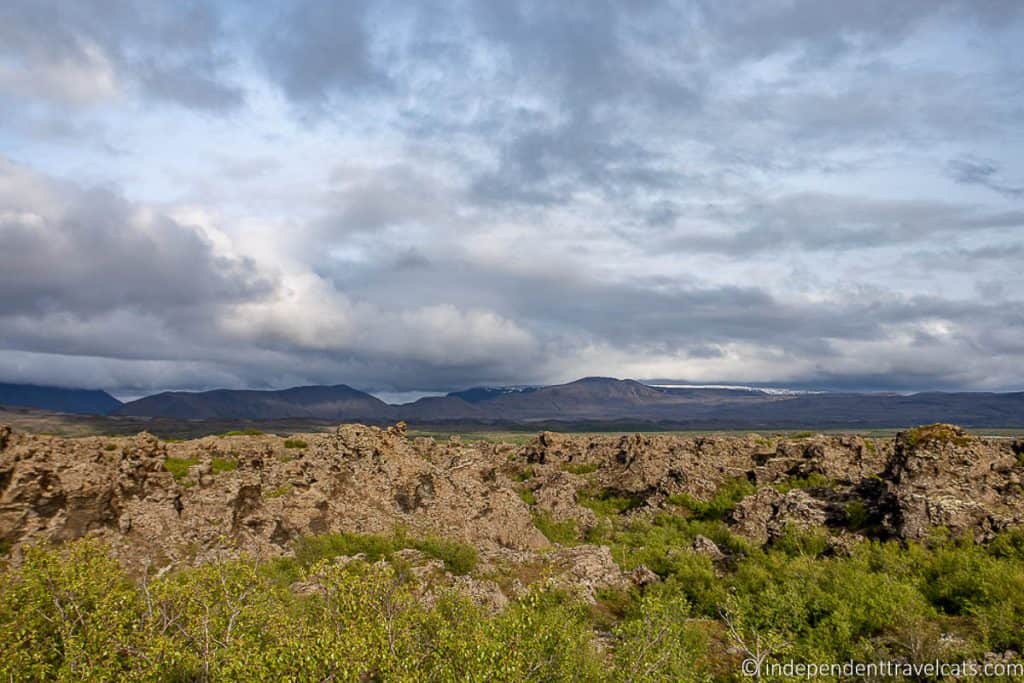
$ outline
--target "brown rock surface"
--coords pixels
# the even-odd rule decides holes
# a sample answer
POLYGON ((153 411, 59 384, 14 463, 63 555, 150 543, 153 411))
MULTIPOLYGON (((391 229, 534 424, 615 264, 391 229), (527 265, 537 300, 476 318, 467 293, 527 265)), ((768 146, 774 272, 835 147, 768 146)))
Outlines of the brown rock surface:
MULTIPOLYGON (((838 551, 871 534, 922 540, 939 527, 985 539, 1000 529, 1024 522, 1024 446, 1012 440, 976 438, 946 424, 906 431, 892 440, 820 435, 804 438, 653 435, 568 435, 545 432, 524 445, 408 437, 403 424, 387 429, 346 424, 333 433, 307 434, 297 443, 273 435, 208 437, 184 442, 163 442, 152 436, 64 438, 26 434, 0 426, 0 541, 17 563, 24 543, 62 541, 88 535, 101 535, 127 564, 190 564, 231 555, 266 557, 289 553, 295 537, 339 531, 385 533, 402 526, 410 535, 434 535, 470 543, 480 552, 480 568, 472 577, 438 577, 439 586, 454 586, 492 608, 503 603, 494 590, 546 578, 572 586, 591 598, 599 587, 623 587, 631 584, 605 546, 584 544, 554 549, 534 524, 542 511, 558 523, 570 519, 580 534, 610 522, 593 500, 629 500, 620 521, 660 514, 686 515, 685 500, 709 501, 725 481, 752 481, 755 493, 733 503, 722 517, 732 531, 756 543, 770 543, 790 527, 826 530, 838 551), (848 510, 860 506, 862 526, 854 528, 848 510)), ((702 552, 720 560, 729 553, 707 539, 679 552, 702 552)), ((656 579, 647 574, 631 581, 643 585, 656 579)), ((428 572, 437 564, 412 558, 428 572)))

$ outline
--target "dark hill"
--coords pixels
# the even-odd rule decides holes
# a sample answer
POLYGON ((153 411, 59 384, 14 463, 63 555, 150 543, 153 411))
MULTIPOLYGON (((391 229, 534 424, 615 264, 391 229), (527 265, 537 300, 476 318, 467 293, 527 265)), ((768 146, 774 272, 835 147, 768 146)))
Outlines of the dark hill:
POLYGON ((290 418, 306 418, 336 420, 363 420, 374 421, 390 419, 393 415, 393 408, 375 397, 345 385, 299 387, 275 391, 241 390, 217 390, 205 392, 165 392, 124 404, 115 414, 129 416, 162 417, 181 419, 200 419, 223 418, 256 420, 290 418))
POLYGON ((218 390, 199 393, 167 392, 128 403, 112 413, 116 415, 178 419, 243 420, 313 419, 338 422, 357 421, 378 423, 401 420, 417 423, 596 425, 614 422, 675 428, 706 429, 841 428, 896 427, 947 421, 974 427, 1024 427, 1024 393, 924 393, 911 395, 835 393, 809 394, 781 394, 743 388, 654 387, 631 380, 591 377, 564 384, 526 389, 480 387, 394 406, 346 385, 301 387, 278 391, 218 390))
POLYGON ((123 404, 105 391, 20 384, 0 383, 0 405, 22 406, 58 412, 69 413, 107 415, 123 404))

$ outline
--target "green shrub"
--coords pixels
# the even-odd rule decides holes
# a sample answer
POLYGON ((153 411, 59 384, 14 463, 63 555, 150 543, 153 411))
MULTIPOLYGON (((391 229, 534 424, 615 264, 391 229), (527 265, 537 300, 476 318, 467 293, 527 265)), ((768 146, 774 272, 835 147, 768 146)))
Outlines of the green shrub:
POLYGON ((597 491, 581 491, 577 493, 576 498, 577 503, 592 510, 599 515, 618 515, 637 508, 644 504, 644 499, 636 494, 620 492, 613 489, 604 489, 597 491))
POLYGON ((397 531, 391 535, 377 534, 361 534, 346 532, 301 537, 294 542, 295 559, 302 567, 309 567, 320 561, 341 556, 365 555, 366 561, 371 562, 389 558, 394 552, 404 549, 415 549, 443 562, 447 570, 454 574, 468 574, 477 564, 477 551, 468 544, 431 536, 420 538, 409 537, 403 532, 397 531))
POLYGON ((0 577, 0 678, 7 680, 53 680, 110 679, 130 676, 137 663, 131 655, 132 650, 146 646, 134 627, 141 621, 143 604, 136 589, 125 577, 117 563, 109 558, 106 547, 92 539, 69 545, 60 551, 42 548, 26 548, 24 565, 12 574, 0 577))
POLYGON ((689 605, 683 597, 652 594, 644 597, 640 604, 638 617, 625 621, 614 630, 615 639, 614 658, 616 678, 627 681, 670 681, 689 682, 706 681, 709 677, 702 661, 708 648, 707 632, 689 618, 689 605))
POLYGON ((536 505, 537 501, 535 493, 531 490, 526 488, 522 488, 517 491, 519 496, 527 505, 536 505))
POLYGON ((297 540, 295 556, 264 561, 229 560, 131 579, 97 539, 84 539, 57 546, 26 547, 19 567, 0 564, 0 680, 221 680, 654 681, 739 680, 738 664, 745 646, 798 662, 895 660, 909 662, 979 660, 991 652, 1024 651, 1024 530, 1006 530, 986 547, 966 538, 937 539, 927 544, 871 541, 856 545, 845 557, 821 553, 820 535, 791 530, 767 549, 752 548, 731 536, 723 522, 662 513, 648 518, 609 516, 602 523, 615 560, 627 571, 644 563, 664 578, 641 589, 597 588, 595 606, 550 586, 541 559, 506 570, 531 586, 505 609, 493 614, 391 562, 376 563, 403 548, 416 548, 457 572, 472 572, 477 559, 472 548, 446 539, 413 537, 399 530, 388 535, 331 534, 297 540), (698 533, 710 537, 730 555, 726 562, 714 562, 688 548, 698 533), (367 561, 334 562, 336 555, 364 553, 367 561), (291 590, 296 581, 313 590, 291 590))
POLYGON ((815 472, 802 477, 790 477, 783 481, 773 485, 773 488, 780 493, 786 493, 793 490, 830 489, 835 486, 835 482, 821 474, 815 472))
POLYGON ((284 447, 290 449, 303 449, 308 447, 308 443, 302 439, 294 438, 289 438, 284 441, 284 447))
POLYGON ((113 443, 108 443, 104 445, 103 449, 108 452, 113 451, 117 449, 117 445, 113 443))
POLYGON ((707 501, 702 501, 686 494, 677 494, 670 497, 668 502, 688 509, 694 518, 707 521, 725 519, 735 508, 739 501, 755 492, 755 486, 745 478, 737 477, 726 481, 720 485, 711 499, 707 501))
POLYGON ((857 500, 847 502, 844 508, 846 527, 852 531, 860 531, 868 528, 871 523, 871 517, 870 513, 862 501, 857 500))

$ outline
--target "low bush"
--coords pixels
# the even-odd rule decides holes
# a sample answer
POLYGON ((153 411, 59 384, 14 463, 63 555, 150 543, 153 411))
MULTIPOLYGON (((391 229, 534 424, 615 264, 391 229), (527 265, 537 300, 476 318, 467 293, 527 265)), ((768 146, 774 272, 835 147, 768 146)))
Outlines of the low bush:
POLYGON ((740 680, 738 666, 745 650, 759 650, 769 661, 824 662, 893 660, 915 664, 1003 656, 1019 661, 1024 648, 1024 531, 1004 531, 986 546, 952 536, 925 544, 865 541, 841 556, 821 551, 820 536, 792 530, 768 549, 752 548, 730 537, 723 523, 665 514, 647 521, 610 516, 606 533, 615 559, 626 569, 647 565, 664 578, 641 589, 599 589, 593 605, 555 588, 535 569, 536 583, 498 613, 486 611, 456 594, 433 588, 433 598, 425 602, 414 574, 386 560, 401 548, 415 547, 458 572, 472 572, 477 560, 471 547, 445 539, 411 537, 401 531, 381 535, 333 534, 299 540, 294 557, 257 562, 243 559, 182 568, 154 577, 130 577, 97 540, 85 539, 58 546, 26 547, 18 566, 0 564, 0 680, 264 680, 681 681, 740 680), (711 537, 730 555, 728 562, 715 562, 688 547, 697 533, 711 537), (334 562, 335 556, 363 553, 367 561, 334 562), (298 580, 317 589, 298 592, 288 588, 298 580))
POLYGON ((467 574, 475 567, 477 560, 476 550, 467 544, 434 536, 420 537, 410 537, 400 529, 391 534, 360 534, 347 532, 301 537, 294 542, 295 558, 300 565, 307 568, 320 561, 342 556, 364 555, 367 562, 375 562, 382 559, 387 559, 398 550, 414 549, 443 562, 447 570, 454 574, 467 574))

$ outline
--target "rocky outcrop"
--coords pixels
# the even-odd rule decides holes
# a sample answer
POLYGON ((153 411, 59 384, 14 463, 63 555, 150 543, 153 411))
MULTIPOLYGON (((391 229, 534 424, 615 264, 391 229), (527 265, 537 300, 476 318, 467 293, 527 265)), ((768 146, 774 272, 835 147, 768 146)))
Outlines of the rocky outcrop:
POLYGON ((476 450, 453 443, 438 444, 429 439, 410 441, 402 430, 345 425, 334 434, 305 436, 302 447, 289 448, 277 437, 209 437, 189 442, 167 444, 145 433, 129 439, 64 439, 22 435, 6 436, 0 466, 0 536, 14 544, 36 540, 66 540, 92 533, 108 537, 128 556, 161 557, 170 562, 198 562, 230 547, 230 552, 266 556, 287 552, 294 537, 331 531, 388 532, 399 526, 421 534, 437 534, 485 547, 536 549, 548 543, 532 524, 530 512, 510 484, 476 450))
POLYGON ((755 494, 741 500, 731 515, 732 528, 735 532, 760 544, 765 544, 781 536, 791 529, 804 531, 824 525, 827 518, 826 508, 824 503, 802 490, 793 490, 783 494, 771 488, 766 487, 758 490, 755 494))
POLYGON ((968 533, 980 541, 986 540, 999 531, 1024 523, 1024 467, 1015 451, 1013 442, 982 441, 951 425, 934 425, 899 433, 895 440, 894 451, 885 472, 892 507, 888 521, 892 534, 909 539, 925 539, 939 527, 955 534, 968 533))
MULTIPOLYGON (((400 527, 413 536, 430 535, 467 542, 477 549, 483 569, 469 577, 436 576, 438 589, 455 587, 492 609, 502 604, 494 593, 495 577, 528 577, 502 583, 503 595, 513 595, 527 582, 547 577, 593 600, 598 589, 646 585, 658 579, 648 570, 625 576, 606 547, 583 540, 602 537, 616 514, 621 524, 662 515, 708 514, 754 544, 771 544, 792 529, 821 530, 834 553, 848 553, 862 538, 880 536, 921 541, 940 529, 985 540, 1004 528, 1024 523, 1024 445, 1021 441, 977 438, 946 424, 906 431, 891 439, 817 435, 801 438, 650 435, 568 435, 545 432, 524 445, 410 438, 402 424, 387 429, 345 424, 335 431, 286 440, 275 436, 224 436, 170 444, 144 433, 129 438, 95 437, 68 439, 19 433, 0 425, 0 544, 17 563, 24 543, 62 541, 93 534, 107 539, 125 563, 190 564, 234 554, 266 557, 290 553, 296 537, 331 532, 390 533, 400 527), (701 512, 696 502, 708 501, 728 489, 750 494, 701 512), (565 544, 551 543, 537 526, 565 544)), ((722 563, 735 551, 698 535, 689 549, 722 563)), ((438 570, 436 561, 412 557, 409 563, 421 573, 438 570)))

